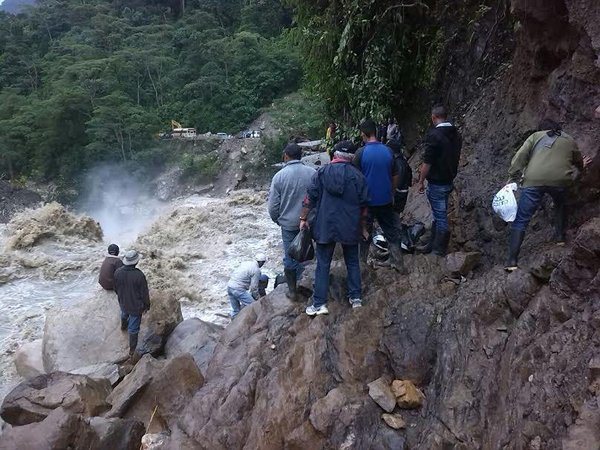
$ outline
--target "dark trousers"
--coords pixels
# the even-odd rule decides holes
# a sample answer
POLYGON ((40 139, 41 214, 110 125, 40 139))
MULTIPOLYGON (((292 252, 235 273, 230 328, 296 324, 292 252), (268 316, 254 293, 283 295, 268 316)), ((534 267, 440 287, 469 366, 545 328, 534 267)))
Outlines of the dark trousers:
MULTIPOLYGON (((330 267, 335 248, 336 243, 329 243, 327 244, 316 244, 316 250, 317 266, 316 266, 314 287, 313 300, 313 305, 317 308, 327 303, 329 284, 329 279, 330 267)), ((351 299, 361 298, 361 279, 359 259, 359 250, 358 243, 354 245, 342 245, 344 258, 347 270, 347 283, 348 297, 351 299)))
MULTIPOLYGON (((368 206, 367 229, 371 238, 373 230, 374 220, 378 220, 377 221, 382 230, 383 234, 389 245, 400 245, 400 228, 399 217, 395 212, 392 204, 380 206, 368 206)), ((361 242, 360 249, 360 257, 364 264, 367 260, 368 254, 371 242, 370 238, 369 240, 361 242)))
POLYGON ((543 186, 538 186, 534 187, 524 187, 521 191, 516 218, 512 225, 512 229, 520 231, 525 231, 531 219, 540 205, 545 194, 549 194, 553 200, 555 208, 563 215, 565 214, 565 202, 567 189, 563 187, 543 186))
POLYGON ((453 189, 453 184, 442 185, 438 184, 428 183, 427 192, 427 197, 431 207, 433 219, 436 227, 436 231, 441 232, 449 231, 449 226, 447 214, 449 196, 453 189))

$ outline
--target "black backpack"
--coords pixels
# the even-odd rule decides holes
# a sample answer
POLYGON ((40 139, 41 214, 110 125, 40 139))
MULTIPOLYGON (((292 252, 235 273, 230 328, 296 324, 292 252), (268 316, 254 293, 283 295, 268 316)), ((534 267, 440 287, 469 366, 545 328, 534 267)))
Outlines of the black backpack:
POLYGON ((397 189, 400 190, 405 190, 409 189, 412 184, 413 177, 412 170, 407 161, 402 154, 394 154, 395 162, 400 178, 400 182, 397 189))

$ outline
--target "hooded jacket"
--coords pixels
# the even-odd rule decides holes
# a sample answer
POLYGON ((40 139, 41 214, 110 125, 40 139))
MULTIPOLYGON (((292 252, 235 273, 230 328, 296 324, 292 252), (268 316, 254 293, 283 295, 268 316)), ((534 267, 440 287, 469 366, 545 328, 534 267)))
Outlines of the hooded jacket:
POLYGON ((313 177, 308 190, 304 205, 312 210, 309 216, 309 223, 313 238, 318 244, 324 244, 337 242, 346 245, 354 245, 359 243, 361 232, 361 217, 362 209, 368 205, 369 198, 366 180, 360 171, 349 161, 335 160, 321 168, 313 177))
POLYGON ((452 183, 457 174, 462 145, 462 138, 456 127, 448 123, 444 123, 439 125, 428 132, 425 141, 425 147, 424 162, 431 165, 427 178, 429 183, 443 185, 453 184, 452 183))

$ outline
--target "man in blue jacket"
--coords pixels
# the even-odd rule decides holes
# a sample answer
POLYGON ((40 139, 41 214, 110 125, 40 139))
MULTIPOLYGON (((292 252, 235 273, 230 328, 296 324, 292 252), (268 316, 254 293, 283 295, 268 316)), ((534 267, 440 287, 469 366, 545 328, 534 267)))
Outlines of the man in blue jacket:
MULTIPOLYGON (((399 183, 399 175, 391 149, 377 140, 376 133, 376 123, 368 119, 360 124, 361 135, 365 144, 362 148, 357 151, 354 160, 354 164, 363 174, 366 180, 370 196, 370 200, 368 205, 369 217, 367 228, 370 234, 372 232, 373 222, 376 219, 388 243, 390 255, 390 262, 392 267, 401 272, 405 272, 402 261, 402 254, 400 244, 400 234, 398 218, 393 209, 394 193, 399 183)), ((370 243, 370 241, 363 246, 363 262, 366 258, 370 243)))
POLYGON ((315 170, 303 164, 301 160, 302 154, 302 148, 297 144, 291 143, 286 146, 283 153, 284 166, 273 178, 270 189, 268 207, 269 213, 272 220, 281 227, 284 255, 283 259, 285 276, 288 287, 287 296, 293 300, 297 300, 297 283, 302 273, 303 268, 301 264, 288 256, 288 250, 292 242, 299 232, 299 219, 302 207, 302 203, 315 170))
POLYGON ((310 228, 316 244, 317 265, 315 275, 313 302, 305 311, 310 316, 329 314, 326 306, 329 284, 329 271, 336 243, 341 243, 347 270, 347 285, 349 302, 353 308, 362 307, 362 294, 359 255, 359 243, 366 235, 365 222, 369 197, 366 182, 363 175, 353 166, 352 162, 356 148, 351 141, 342 141, 334 147, 334 157, 331 163, 324 166, 314 175, 306 196, 301 216, 300 229, 310 228))

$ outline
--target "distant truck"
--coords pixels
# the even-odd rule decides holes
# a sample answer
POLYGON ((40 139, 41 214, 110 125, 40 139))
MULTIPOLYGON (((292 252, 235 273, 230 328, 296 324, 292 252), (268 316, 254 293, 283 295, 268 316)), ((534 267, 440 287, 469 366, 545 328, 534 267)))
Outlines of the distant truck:
POLYGON ((196 139, 197 137, 197 132, 195 128, 175 128, 171 130, 171 135, 173 139, 192 140, 196 139))

